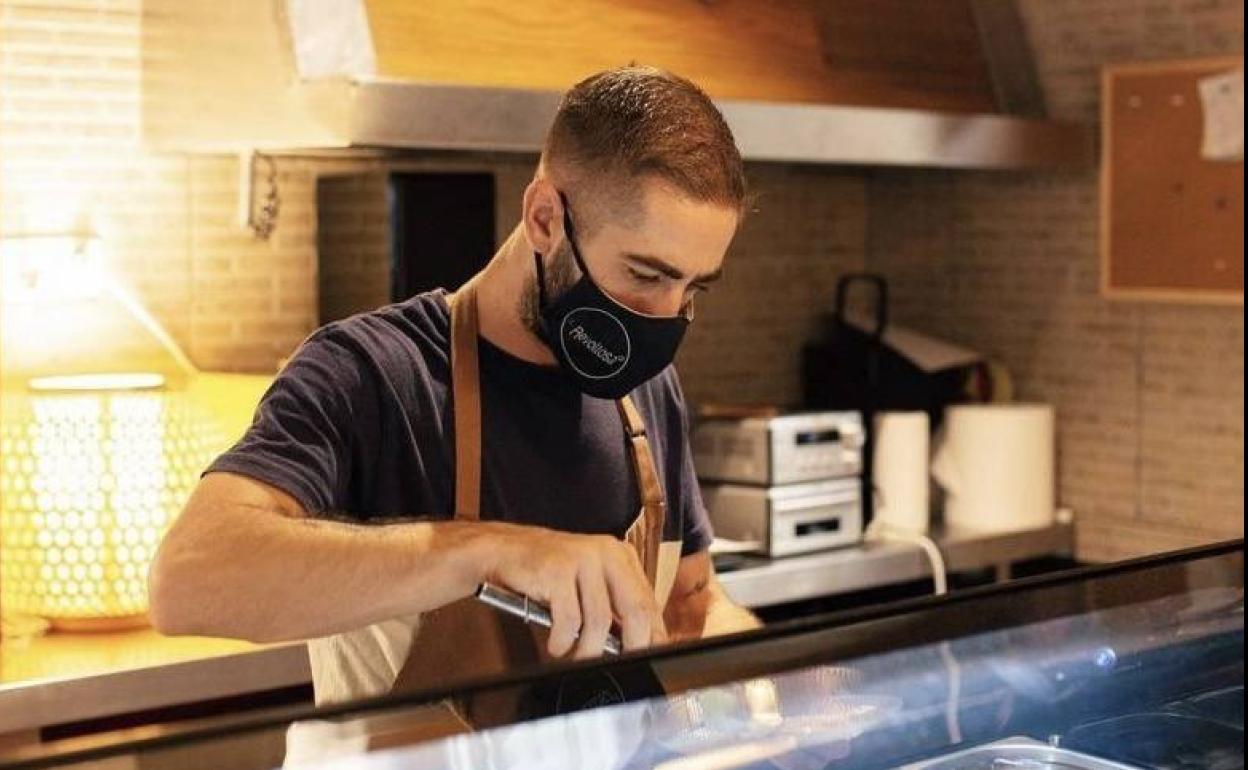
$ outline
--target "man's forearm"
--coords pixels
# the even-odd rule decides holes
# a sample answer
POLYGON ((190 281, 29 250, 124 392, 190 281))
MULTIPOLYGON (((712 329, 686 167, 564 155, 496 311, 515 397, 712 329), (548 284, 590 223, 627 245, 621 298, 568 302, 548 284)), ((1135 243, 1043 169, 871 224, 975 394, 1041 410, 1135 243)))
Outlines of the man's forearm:
POLYGON ((151 572, 152 615, 157 628, 167 633, 221 635, 266 642, 317 637, 357 628, 377 621, 437 608, 471 593, 480 561, 473 552, 483 527, 456 522, 417 522, 376 526, 277 515, 267 512, 224 509, 195 517, 194 531, 176 532, 162 546, 151 572))
POLYGON ((243 476, 222 472, 205 475, 162 543, 150 572, 151 619, 163 633, 230 636, 264 642, 311 638, 356 629, 375 622, 429 611, 469 596, 479 581, 489 580, 549 604, 553 623, 546 648, 553 656, 600 654, 614 618, 619 621, 625 649, 639 649, 667 638, 663 618, 632 547, 610 536, 577 534, 503 522, 447 521, 363 525, 309 517, 300 503, 280 489, 243 476))

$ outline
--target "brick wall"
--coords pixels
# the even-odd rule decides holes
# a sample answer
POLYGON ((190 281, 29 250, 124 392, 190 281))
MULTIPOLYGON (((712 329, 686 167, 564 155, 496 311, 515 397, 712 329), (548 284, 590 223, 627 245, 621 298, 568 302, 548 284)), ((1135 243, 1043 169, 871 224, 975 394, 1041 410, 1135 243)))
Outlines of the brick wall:
MULTIPOLYGON (((140 0, 4 0, 0 5, 0 234, 85 228, 99 235, 112 275, 143 302, 201 367, 266 371, 313 327, 316 318, 305 305, 314 285, 314 217, 309 209, 285 211, 282 228, 270 242, 254 241, 236 225, 237 163, 234 158, 198 158, 148 153, 139 145, 140 0)), ((61 326, 76 330, 81 348, 74 356, 86 365, 159 359, 159 347, 112 303, 101 299, 90 316, 61 319, 61 326)), ((45 341, 24 333, 20 318, 10 317, 4 325, 6 372, 56 367, 45 341)), ((282 168, 281 184, 294 199, 312 188, 314 175, 304 167, 282 168)))
POLYGON ((316 196, 318 275, 318 318, 325 322, 347 317, 357 312, 389 303, 391 295, 391 264, 392 241, 386 209, 387 184, 385 174, 374 172, 345 175, 323 175, 318 179, 316 196))
MULTIPOLYGON (((112 261, 134 279, 130 283, 179 339, 187 336, 189 291, 184 206, 186 162, 182 158, 145 156, 137 150, 139 56, 137 2, 68 2, 49 4, 6 2, 0 5, 0 233, 90 228, 106 239, 112 261)), ((89 348, 102 356, 150 354, 147 344, 107 308, 96 308, 94 326, 89 318, 64 318, 70 331, 86 322, 76 333, 79 338, 97 337, 89 348), (110 324, 132 334, 102 334, 110 324)), ((48 358, 28 333, 11 338, 27 328, 21 317, 9 317, 5 326, 6 364, 16 359, 36 368, 48 358)), ((58 317, 39 319, 44 325, 62 319, 58 317)))
MULTIPOLYGON (((1060 413, 1060 495, 1078 514, 1078 555, 1089 560, 1105 560, 1243 535, 1243 309, 1107 302, 1098 297, 1097 174, 1092 170, 1078 173, 1018 174, 892 172, 875 174, 869 188, 869 263, 893 281, 897 319, 969 343, 1009 364, 1022 398, 1053 402, 1060 413)), ((1090 122, 1097 120, 1100 66, 1110 62, 1243 52, 1243 3, 1221 0, 1026 0, 1020 3, 1052 115, 1090 122)))

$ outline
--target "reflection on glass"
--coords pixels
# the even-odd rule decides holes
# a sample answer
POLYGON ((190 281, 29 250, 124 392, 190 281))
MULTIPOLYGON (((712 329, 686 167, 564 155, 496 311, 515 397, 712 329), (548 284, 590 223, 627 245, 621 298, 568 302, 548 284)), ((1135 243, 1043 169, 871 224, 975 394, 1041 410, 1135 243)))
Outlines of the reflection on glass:
POLYGON ((161 764, 162 752, 226 751, 223 744, 288 728, 286 766, 305 767, 482 770, 828 770, 1232 770, 1243 767, 1244 632, 1243 545, 1241 541, 1197 550, 860 612, 798 620, 737 637, 578 665, 548 666, 482 684, 243 719, 222 731, 192 727, 149 741, 122 742, 93 750, 40 744, 39 753, 58 762, 127 756, 143 766, 161 764), (441 697, 483 708, 468 711, 478 731, 452 716, 441 697))
POLYGON ((447 738, 417 746, 335 760, 342 767, 486 770, 632 770, 637 767, 670 770, 873 768, 948 770, 1168 768, 1243 768, 1243 588, 1239 586, 1210 588, 846 661, 837 665, 819 665, 638 702, 608 706, 447 738))

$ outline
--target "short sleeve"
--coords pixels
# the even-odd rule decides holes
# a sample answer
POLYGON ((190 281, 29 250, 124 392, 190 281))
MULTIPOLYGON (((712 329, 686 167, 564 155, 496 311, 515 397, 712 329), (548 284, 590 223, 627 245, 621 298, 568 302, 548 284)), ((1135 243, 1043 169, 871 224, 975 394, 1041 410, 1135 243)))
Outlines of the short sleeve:
POLYGON ((203 473, 226 471, 252 477, 288 492, 311 513, 322 513, 342 508, 350 478, 356 407, 366 389, 365 368, 359 366, 350 350, 322 330, 305 340, 263 396, 248 430, 234 446, 216 459, 203 473))

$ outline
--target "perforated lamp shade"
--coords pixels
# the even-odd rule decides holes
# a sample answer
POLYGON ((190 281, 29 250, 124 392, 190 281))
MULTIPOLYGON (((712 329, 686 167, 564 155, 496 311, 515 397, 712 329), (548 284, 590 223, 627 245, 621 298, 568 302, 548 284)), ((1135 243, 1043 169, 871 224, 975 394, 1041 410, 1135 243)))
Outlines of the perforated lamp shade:
POLYGON ((5 394, 0 431, 0 582, 4 609, 44 617, 60 628, 117 627, 144 623, 147 606, 146 571, 161 537, 178 512, 199 475, 224 444, 218 426, 186 393, 140 386, 121 389, 113 388, 5 394))

